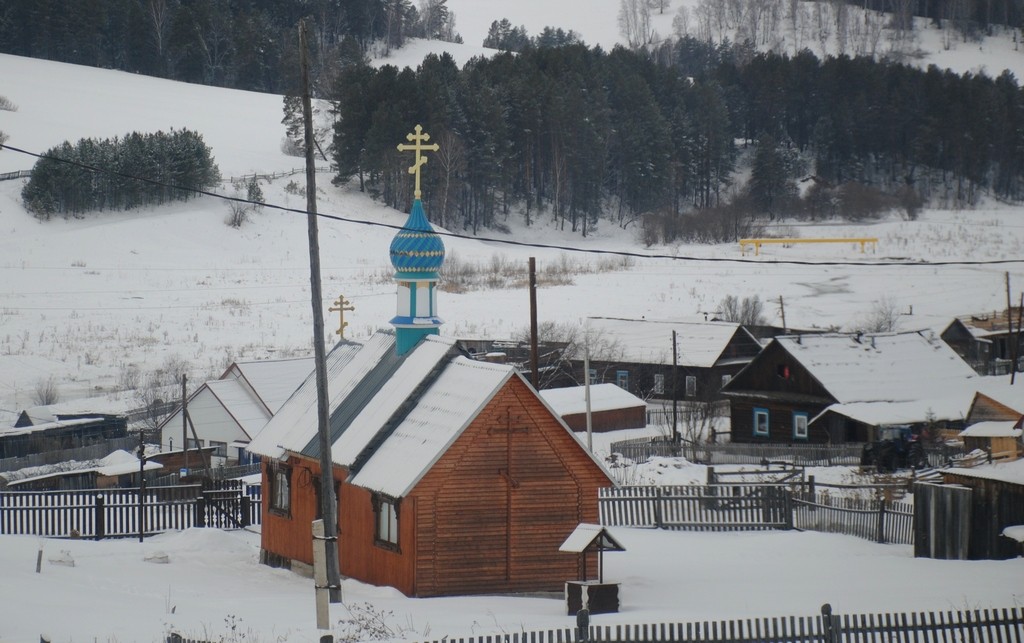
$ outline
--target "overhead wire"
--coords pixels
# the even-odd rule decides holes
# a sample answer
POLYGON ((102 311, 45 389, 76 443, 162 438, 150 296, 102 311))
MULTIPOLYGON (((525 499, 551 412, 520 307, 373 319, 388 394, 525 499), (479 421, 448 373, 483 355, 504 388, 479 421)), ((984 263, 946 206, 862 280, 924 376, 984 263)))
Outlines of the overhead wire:
MULTIPOLYGON (((441 230, 434 230, 438 236, 521 247, 609 256, 629 257, 639 259, 657 259, 692 262, 743 264, 762 266, 771 265, 828 266, 861 267, 890 266, 930 267, 939 266, 974 266, 1024 264, 1024 259, 945 260, 939 261, 915 260, 863 261, 816 261, 785 259, 760 260, 730 257, 705 257, 594 248, 583 248, 565 245, 522 241, 492 237, 483 237, 441 230)), ((404 230, 405 226, 323 213, 311 213, 306 210, 234 196, 225 195, 200 188, 177 185, 58 157, 29 151, 5 143, 0 146, 0 151, 8 150, 36 158, 56 161, 91 171, 143 182, 165 188, 184 191, 236 203, 262 207, 290 213, 306 215, 313 214, 319 218, 351 224, 392 229, 398 231, 404 230)))

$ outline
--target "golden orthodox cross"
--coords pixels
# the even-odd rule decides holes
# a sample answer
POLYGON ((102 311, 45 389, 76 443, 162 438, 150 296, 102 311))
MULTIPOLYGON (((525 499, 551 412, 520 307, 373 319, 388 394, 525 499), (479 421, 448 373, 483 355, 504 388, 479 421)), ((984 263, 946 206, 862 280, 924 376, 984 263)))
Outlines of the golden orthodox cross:
POLYGON ((422 145, 431 139, 429 134, 423 133, 421 125, 415 125, 415 134, 411 133, 407 135, 406 139, 415 144, 412 145, 400 144, 396 147, 400 151, 415 151, 415 161, 413 165, 408 168, 408 174, 415 174, 415 190, 414 195, 417 200, 421 197, 420 180, 420 169, 427 161, 427 157, 420 154, 424 151, 438 151, 439 147, 437 143, 430 145, 422 145))
POLYGON ((344 339, 344 329, 349 325, 344 319, 344 311, 354 311, 354 306, 350 305, 350 302, 343 297, 343 295, 334 301, 332 306, 327 310, 330 312, 339 312, 340 320, 340 324, 338 330, 334 331, 344 339))

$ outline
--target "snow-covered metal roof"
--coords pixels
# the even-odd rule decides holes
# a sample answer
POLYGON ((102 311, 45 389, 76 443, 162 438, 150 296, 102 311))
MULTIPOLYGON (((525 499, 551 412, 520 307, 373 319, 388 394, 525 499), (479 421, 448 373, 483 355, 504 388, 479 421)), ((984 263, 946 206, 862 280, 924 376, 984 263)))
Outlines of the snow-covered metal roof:
MULTIPOLYGON (((426 473, 499 390, 503 384, 517 374, 513 368, 505 365, 474 361, 460 356, 452 360, 440 375, 418 399, 415 405, 352 479, 353 484, 395 497, 404 497, 426 473)), ((380 422, 388 418, 382 413, 373 413, 380 422)), ((335 444, 335 455, 346 436, 335 444)))
POLYGON ((710 367, 716 363, 735 334, 739 332, 747 335, 752 343, 757 344, 756 340, 738 324, 727 322, 692 322, 606 318, 588 318, 589 333, 605 341, 615 341, 622 354, 615 359, 636 363, 673 365, 672 332, 676 332, 678 364, 683 366, 710 367))
MULTIPOLYGON (((271 417, 271 413, 267 409, 242 383, 234 379, 207 381, 206 386, 245 433, 251 436, 259 432, 271 417)), ((191 401, 189 408, 190 415, 194 415, 195 411, 196 401, 191 401)))
POLYGON ((273 415, 314 369, 314 359, 310 357, 236 362, 235 366, 241 375, 268 408, 273 415))
POLYGON ((959 437, 1019 437, 1023 434, 1021 428, 1015 428, 1018 422, 1012 421, 983 421, 971 425, 959 433, 959 437))
MULTIPOLYGON (((776 341, 805 368, 841 404, 860 402, 909 402, 925 400, 939 401, 949 396, 961 397, 965 393, 972 396, 976 389, 972 388, 981 378, 955 351, 939 338, 929 338, 918 332, 872 334, 831 334, 776 337, 776 341)), ((961 408, 965 414, 969 400, 961 408)))
MULTIPOLYGON (((590 387, 590 404, 592 412, 598 412, 625 408, 646 407, 645 401, 612 383, 595 384, 590 387)), ((540 397, 560 416, 582 413, 586 413, 586 386, 574 386, 561 388, 547 389, 539 391, 540 397)))
MULTIPOLYGON (((351 470, 350 483, 397 498, 408 494, 508 380, 516 376, 529 386, 511 365, 474 361, 458 353, 455 340, 438 336, 425 336, 412 351, 399 356, 395 349, 396 338, 393 333, 379 332, 361 344, 346 341, 337 345, 327 356, 332 462, 351 470)), ((317 430, 316 381, 312 374, 252 441, 247 450, 265 457, 281 459, 292 453, 317 458, 320 452, 317 430)), ((565 432, 573 433, 562 423, 565 432)))

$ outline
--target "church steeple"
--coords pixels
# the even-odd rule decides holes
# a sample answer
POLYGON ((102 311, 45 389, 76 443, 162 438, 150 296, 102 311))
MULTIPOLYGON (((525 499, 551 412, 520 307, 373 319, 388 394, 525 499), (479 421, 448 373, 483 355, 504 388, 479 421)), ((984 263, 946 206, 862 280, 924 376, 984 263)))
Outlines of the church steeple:
POLYGON ((439 150, 437 144, 423 145, 429 139, 429 135, 422 132, 422 126, 416 125, 415 134, 408 134, 407 138, 413 145, 399 144, 398 151, 415 151, 415 161, 408 171, 415 176, 415 197, 409 217, 402 230, 397 233, 390 246, 390 258, 395 271, 394 278, 398 284, 397 303, 397 314, 390 322, 396 329, 397 352, 402 355, 412 349, 423 336, 439 333, 439 326, 444 322, 437 316, 436 291, 439 270, 444 260, 444 244, 427 220, 420 198, 420 169, 428 160, 421 152, 439 150))

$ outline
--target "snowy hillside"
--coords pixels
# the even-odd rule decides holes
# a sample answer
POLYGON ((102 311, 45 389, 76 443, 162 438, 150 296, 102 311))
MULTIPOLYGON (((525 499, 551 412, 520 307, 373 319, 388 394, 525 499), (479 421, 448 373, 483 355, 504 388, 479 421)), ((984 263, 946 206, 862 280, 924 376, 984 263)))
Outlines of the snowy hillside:
MULTIPOLYGON (((0 419, 34 404, 37 383, 53 378, 63 400, 112 394, 169 363, 189 363, 193 380, 217 375, 230 361, 310 352, 312 338, 305 215, 267 207, 239 230, 226 226, 227 204, 209 197, 143 211, 99 213, 80 220, 39 222, 26 213, 18 199, 23 180, 0 181, 0 419)), ((1018 291, 1024 271, 1021 265, 883 266, 775 264, 771 261, 852 262, 1017 259, 1024 235, 1019 209, 997 206, 973 212, 926 212, 917 223, 892 219, 869 225, 786 226, 774 232, 797 236, 877 236, 877 253, 861 255, 855 246, 834 245, 764 248, 760 258, 743 257, 736 245, 643 248, 629 231, 605 222, 587 239, 555 229, 553 222, 515 231, 515 238, 570 247, 687 257, 683 260, 627 258, 447 237, 449 263, 488 269, 511 262, 524 270, 528 256, 536 256, 541 271, 554 269, 569 276, 570 284, 541 286, 540 320, 579 324, 589 316, 701 319, 727 295, 761 297, 773 323, 781 323, 776 303, 783 298, 788 326, 848 328, 884 298, 906 312, 901 329, 942 328, 953 315, 1005 308, 1004 270, 1018 291)), ((0 55, 1 93, 19 109, 0 112, 0 129, 10 135, 8 145, 39 154, 64 140, 187 127, 203 134, 225 179, 252 173, 277 173, 301 166, 301 159, 282 154, 281 101, 276 96, 178 83, 124 73, 0 55)), ((347 334, 358 339, 386 326, 396 307, 387 250, 394 229, 332 219, 320 219, 324 309, 341 294, 355 304, 347 334)), ((591 44, 617 42, 617 0, 597 0, 584 12, 567 12, 563 4, 452 1, 466 45, 415 42, 388 61, 413 65, 434 46, 460 50, 460 62, 475 54, 491 20, 504 16, 536 33, 549 24, 575 29, 591 44)), ((528 327, 527 292, 516 288, 441 294, 440 303, 445 335, 506 338, 528 327)), ((319 211, 340 218, 400 226, 406 217, 350 189, 332 187, 327 173, 319 175, 319 211)), ((1018 65, 1024 54, 996 49, 1004 41, 988 40, 980 47, 947 52, 968 68, 1018 65)), ((267 203, 302 210, 301 173, 262 183, 267 203)), ((0 172, 31 169, 34 158, 8 149, 0 152, 0 172)), ((327 316, 328 342, 338 319, 327 316)), ((654 20, 656 29, 671 17, 668 11, 654 20)), ((236 190, 226 181, 220 191, 231 196, 236 190)))

